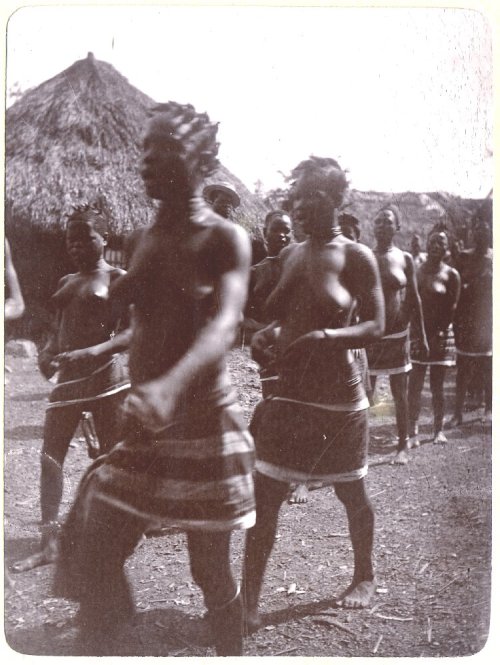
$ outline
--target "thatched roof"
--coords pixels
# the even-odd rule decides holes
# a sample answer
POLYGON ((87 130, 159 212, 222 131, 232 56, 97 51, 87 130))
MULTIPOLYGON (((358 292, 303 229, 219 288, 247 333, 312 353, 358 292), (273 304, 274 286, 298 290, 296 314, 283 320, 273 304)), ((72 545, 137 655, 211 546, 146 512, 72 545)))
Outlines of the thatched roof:
MULTIPOLYGON (((139 173, 142 136, 148 110, 154 104, 153 100, 133 86, 108 63, 96 60, 90 52, 86 58, 78 61, 61 73, 24 94, 6 113, 6 202, 7 224, 25 224, 59 230, 75 204, 96 203, 109 218, 111 234, 122 235, 151 221, 154 204, 146 197, 139 173)), ((210 181, 218 179, 233 182, 243 202, 238 215, 244 225, 251 229, 266 214, 265 206, 236 178, 224 166, 210 181)))

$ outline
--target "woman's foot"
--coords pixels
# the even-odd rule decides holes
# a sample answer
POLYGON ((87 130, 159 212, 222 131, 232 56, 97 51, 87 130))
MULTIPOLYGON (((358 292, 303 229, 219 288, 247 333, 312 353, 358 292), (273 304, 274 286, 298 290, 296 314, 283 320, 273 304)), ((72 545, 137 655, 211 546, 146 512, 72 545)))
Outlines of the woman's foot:
POLYGON ((487 412, 486 410, 480 420, 481 423, 484 424, 491 424, 492 422, 492 412, 488 410, 487 412))
POLYGON ((308 499, 308 487, 304 484, 298 484, 293 490, 288 500, 288 504, 303 504, 307 503, 308 499))
POLYGON ((420 442, 418 434, 414 434, 416 435, 410 436, 409 441, 409 448, 417 448, 420 446, 420 442))
POLYGON ((397 452, 393 460, 392 459, 392 464, 399 465, 404 465, 408 464, 409 460, 409 456, 408 451, 407 449, 402 449, 397 452))
POLYGON ((259 615, 258 610, 254 610, 250 611, 248 609, 244 611, 244 617, 243 621, 244 625, 244 634, 248 636, 258 631, 262 626, 262 621, 259 615))
POLYGON ((358 582, 352 582, 350 586, 337 598, 336 603, 337 607, 342 607, 348 609, 363 609, 369 607, 376 590, 376 581, 375 579, 358 582))
POLYGON ((451 429, 459 427, 463 424, 463 420, 461 415, 459 416, 455 415, 448 420, 445 425, 446 430, 447 429, 451 429))
POLYGON ((43 565, 54 563, 57 559, 58 554, 57 539, 53 538, 48 541, 40 551, 28 557, 13 564, 12 569, 13 572, 18 573, 27 571, 43 565))
POLYGON ((444 431, 438 431, 435 435, 433 440, 433 444, 438 445, 444 445, 448 443, 448 442, 447 438, 443 432, 444 431))

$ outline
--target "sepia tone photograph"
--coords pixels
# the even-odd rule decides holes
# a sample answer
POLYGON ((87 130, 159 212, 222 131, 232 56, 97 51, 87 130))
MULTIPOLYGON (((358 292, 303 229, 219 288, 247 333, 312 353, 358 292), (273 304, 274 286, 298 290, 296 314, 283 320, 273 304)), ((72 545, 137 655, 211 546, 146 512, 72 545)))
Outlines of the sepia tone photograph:
POLYGON ((14 8, 5 20, 4 265, 4 603, 2 652, 11 658, 30 656, 420 658, 479 656, 496 638, 492 624, 493 228, 494 143, 493 126, 494 18, 480 2, 470 8, 286 6, 52 5, 14 8))

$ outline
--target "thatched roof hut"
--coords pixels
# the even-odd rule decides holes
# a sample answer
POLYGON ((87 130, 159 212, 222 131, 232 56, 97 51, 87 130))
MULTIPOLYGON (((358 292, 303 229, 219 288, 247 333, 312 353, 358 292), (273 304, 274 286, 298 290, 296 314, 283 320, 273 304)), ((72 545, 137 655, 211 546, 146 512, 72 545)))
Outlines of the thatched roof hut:
MULTIPOLYGON (((151 222, 155 205, 145 194, 139 171, 142 137, 148 111, 155 102, 131 84, 108 63, 96 60, 90 52, 86 58, 78 61, 56 76, 25 93, 6 113, 6 232, 11 242, 13 255, 27 303, 43 308, 61 276, 72 269, 65 252, 63 233, 66 217, 77 204, 88 203, 97 205, 109 220, 111 245, 119 245, 121 239, 134 229, 151 222)), ((210 181, 219 179, 232 182, 239 192, 242 201, 238 220, 250 231, 265 215, 266 207, 236 178, 224 166, 210 181)))

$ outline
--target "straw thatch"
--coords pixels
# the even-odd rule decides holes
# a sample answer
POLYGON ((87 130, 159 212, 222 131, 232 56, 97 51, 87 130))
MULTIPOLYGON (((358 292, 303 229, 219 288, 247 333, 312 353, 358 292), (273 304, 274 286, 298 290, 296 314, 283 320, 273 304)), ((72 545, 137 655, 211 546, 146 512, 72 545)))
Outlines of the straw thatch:
MULTIPOLYGON (((148 112, 155 102, 131 84, 109 64, 95 59, 90 52, 86 58, 78 61, 61 73, 24 94, 6 113, 6 194, 5 205, 6 227, 26 301, 43 308, 61 276, 71 269, 64 247, 63 230, 67 216, 77 204, 90 203, 99 207, 108 220, 111 246, 121 246, 121 240, 133 230, 152 222, 155 204, 146 196, 139 172, 142 137, 148 112)), ((232 174, 222 165, 220 169, 211 179, 232 182, 239 192, 242 201, 237 220, 249 230, 255 228, 265 215, 266 207, 232 174)))
POLYGON ((27 223, 43 229, 62 229, 67 215, 75 205, 88 202, 98 204, 109 220, 111 234, 119 235, 151 219, 152 205, 145 195, 139 173, 141 138, 148 109, 154 101, 132 86, 109 64, 97 61, 90 53, 86 59, 78 61, 61 73, 28 92, 6 112, 6 200, 9 224, 27 223))

